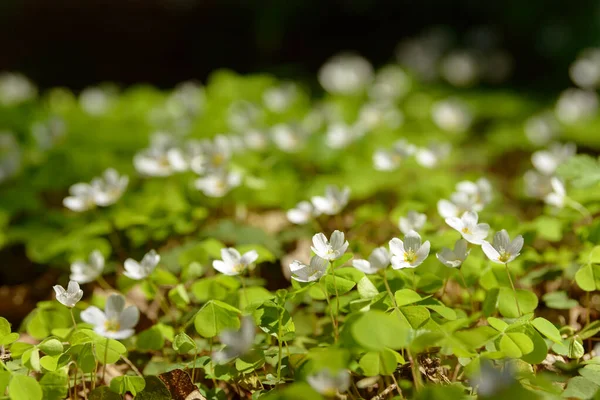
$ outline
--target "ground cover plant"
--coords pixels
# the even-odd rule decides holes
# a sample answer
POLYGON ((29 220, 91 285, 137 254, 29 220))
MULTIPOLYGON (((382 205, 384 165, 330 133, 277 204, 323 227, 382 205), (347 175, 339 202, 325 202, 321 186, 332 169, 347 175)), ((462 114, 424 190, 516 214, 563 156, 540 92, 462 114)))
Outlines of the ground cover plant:
POLYGON ((599 313, 600 265, 600 140, 596 90, 600 75, 597 51, 588 51, 574 63, 571 72, 575 85, 555 98, 535 99, 517 92, 474 84, 486 79, 482 59, 456 55, 441 68, 446 81, 430 81, 424 72, 391 64, 376 70, 364 59, 351 53, 334 57, 325 64, 317 77, 325 93, 310 92, 303 84, 263 75, 241 76, 229 71, 216 71, 204 86, 190 81, 166 92, 145 85, 125 90, 104 84, 75 94, 62 87, 40 92, 18 73, 0 76, 0 245, 3 249, 2 276, 7 279, 26 272, 37 302, 18 318, 19 292, 10 292, 3 313, 0 323, 0 396, 17 400, 60 399, 321 399, 594 398, 600 387, 599 313), (471 59, 479 69, 464 69, 471 59))

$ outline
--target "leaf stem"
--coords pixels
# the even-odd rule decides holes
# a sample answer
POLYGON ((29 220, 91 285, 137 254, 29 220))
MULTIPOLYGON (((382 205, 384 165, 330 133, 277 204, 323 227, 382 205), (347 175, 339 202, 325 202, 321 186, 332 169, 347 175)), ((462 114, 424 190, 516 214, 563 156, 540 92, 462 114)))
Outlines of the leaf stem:
POLYGON ((334 333, 334 342, 337 343, 338 339, 338 334, 337 327, 334 316, 332 307, 329 299, 328 294, 324 286, 321 281, 319 281, 319 285, 324 295, 329 309, 332 326, 334 333))
POLYGON ((101 379, 101 381, 103 381, 104 382, 106 371, 107 358, 108 352, 109 342, 109 338, 106 338, 105 347, 104 357, 103 368, 101 379))
POLYGON ((73 310, 70 306, 69 309, 70 313, 74 328, 75 332, 77 329, 77 325, 74 315, 73 310))
POLYGON ((278 352, 277 375, 277 383, 278 385, 281 380, 282 357, 283 350, 282 347, 283 342, 281 337, 282 335, 282 324, 283 314, 285 311, 285 307, 281 306, 282 309, 279 316, 278 325, 278 332, 277 336, 278 344, 278 352))
POLYGON ((475 313, 475 305, 473 297, 473 295, 469 289, 467 285, 466 280, 462 271, 462 269, 458 268, 459 274, 461 278, 463 284, 469 296, 469 298, 471 306, 471 312, 474 313, 475 313))
POLYGON ((522 314, 520 309, 520 306, 518 300, 517 294, 512 278, 508 267, 508 263, 505 263, 505 266, 508 277, 514 294, 516 305, 519 318, 520 316, 521 318, 522 314))

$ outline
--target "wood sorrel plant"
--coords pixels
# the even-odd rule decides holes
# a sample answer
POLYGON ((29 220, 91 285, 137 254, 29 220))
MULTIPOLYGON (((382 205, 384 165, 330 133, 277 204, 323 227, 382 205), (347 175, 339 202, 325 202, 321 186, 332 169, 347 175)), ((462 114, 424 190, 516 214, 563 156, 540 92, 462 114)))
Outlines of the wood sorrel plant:
POLYGON ((122 92, 90 87, 77 98, 64 89, 53 89, 34 99, 35 90, 1 103, 0 149, 0 245, 9 255, 1 266, 29 286, 27 298, 3 285, 15 302, 2 310, 0 321, 0 396, 15 400, 70 399, 181 399, 454 398, 595 398, 600 387, 597 352, 600 276, 600 135, 600 119, 591 116, 590 93, 563 93, 554 112, 534 113, 535 102, 518 93, 460 90, 415 81, 399 64, 376 70, 362 57, 347 54, 330 60, 317 77, 327 93, 316 101, 297 83, 281 82, 269 75, 241 76, 225 71, 216 71, 205 87, 191 82, 164 93, 150 87, 135 87, 122 92), (558 124, 561 136, 549 128, 558 124))

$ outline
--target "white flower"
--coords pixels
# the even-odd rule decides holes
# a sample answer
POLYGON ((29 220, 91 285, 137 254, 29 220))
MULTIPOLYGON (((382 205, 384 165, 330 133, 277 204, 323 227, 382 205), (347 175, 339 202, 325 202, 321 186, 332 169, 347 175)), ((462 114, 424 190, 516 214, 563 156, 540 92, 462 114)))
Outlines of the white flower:
POLYGON ((600 48, 592 48, 590 49, 586 49, 571 65, 569 69, 569 74, 573 82, 578 86, 584 89, 596 89, 600 83, 600 48))
POLYGON ((391 261, 393 269, 413 268, 417 267, 426 259, 429 254, 430 248, 430 242, 428 241, 422 244, 420 235, 414 231, 410 231, 404 238, 404 242, 396 237, 390 240, 389 245, 392 255, 391 261))
POLYGON ((530 142, 536 145, 545 145, 553 139, 557 137, 560 131, 560 126, 552 112, 547 111, 529 118, 525 121, 524 129, 526 136, 530 142))
POLYGON ((244 316, 241 321, 241 326, 238 331, 232 330, 224 330, 219 335, 219 339, 222 344, 225 345, 223 349, 212 352, 212 360, 219 364, 225 363, 235 358, 240 357, 247 353, 252 347, 255 337, 255 331, 256 327, 251 316, 244 316))
POLYGON ((128 185, 129 179, 127 176, 120 176, 116 170, 109 168, 104 173, 102 178, 96 178, 92 180, 91 185, 94 189, 94 200, 97 205, 102 206, 107 206, 116 203, 123 194, 128 185))
POLYGON ((248 251, 242 255, 234 248, 223 248, 221 251, 222 260, 213 260, 213 268, 226 275, 232 276, 241 274, 244 270, 258 259, 258 253, 254 250, 248 251))
POLYGON ((330 261, 336 260, 343 255, 349 246, 349 242, 345 241, 345 237, 343 232, 336 230, 331 235, 330 240, 327 240, 326 236, 322 233, 315 234, 312 239, 313 245, 311 248, 314 253, 320 257, 330 261))
POLYGON ((587 120, 591 118, 597 113, 598 107, 598 96, 596 92, 583 90, 581 89, 570 88, 562 92, 556 104, 555 111, 558 119, 565 124, 572 124, 587 120))
POLYGON ((527 170, 524 175, 525 192, 527 196, 534 198, 542 199, 550 193, 552 192, 552 188, 551 181, 552 177, 545 175, 541 174, 534 170, 527 170))
POLYGON ((17 105, 36 97, 37 93, 37 89, 30 80, 21 74, 5 72, 0 75, 0 104, 7 106, 17 105))
POLYGON ((217 135, 213 141, 207 141, 203 143, 199 154, 192 158, 190 165, 191 169, 197 174, 201 174, 217 172, 223 169, 229 162, 232 152, 232 148, 230 140, 226 137, 222 135, 217 135))
POLYGON ((80 212, 90 210, 96 206, 96 193, 95 189, 92 185, 85 183, 78 183, 71 186, 69 189, 70 196, 63 199, 63 205, 73 211, 80 212))
POLYGON ((404 121, 404 116, 400 110, 394 106, 396 105, 385 102, 377 102, 375 103, 368 103, 362 106, 359 111, 358 124, 362 126, 367 130, 371 130, 380 127, 385 127, 389 129, 395 129, 402 125, 404 121))
POLYGON ((316 211, 310 202, 306 201, 302 201, 297 204, 295 208, 288 210, 286 214, 288 220, 295 224, 304 224, 308 222, 313 216, 317 216, 316 211))
POLYGON ((243 100, 239 100, 231 104, 228 111, 228 124, 231 129, 237 132, 242 132, 256 126, 262 117, 262 111, 256 104, 243 100))
POLYGON ((384 247, 379 247, 374 249, 367 260, 361 259, 357 259, 353 260, 352 265, 357 269, 367 274, 374 274, 390 265, 391 256, 388 250, 384 247))
POLYGON ((195 188, 203 192, 203 194, 209 197, 223 197, 232 189, 241 185, 242 177, 238 172, 232 171, 223 171, 221 172, 215 173, 196 179, 194 183, 195 188))
POLYGON ((139 263, 133 259, 129 258, 125 260, 124 265, 125 270, 124 275, 131 279, 138 280, 144 279, 150 275, 158 264, 160 260, 160 256, 153 249, 146 253, 142 259, 139 263))
POLYGON ((94 116, 100 116, 107 113, 115 100, 115 95, 112 91, 105 88, 97 87, 90 87, 84 89, 80 94, 79 99, 79 103, 82 109, 88 114, 94 116))
POLYGON ((81 299, 83 295, 83 292, 80 288, 79 284, 76 281, 70 280, 66 291, 61 285, 57 285, 53 286, 56 296, 57 301, 69 308, 73 308, 81 299))
POLYGON ((567 198, 564 183, 560 179, 556 177, 552 177, 550 180, 552 191, 543 198, 546 204, 553 206, 557 208, 562 208, 565 206, 566 198, 567 198))
POLYGON ((438 201, 437 205, 438 213, 444 218, 453 217, 457 217, 461 215, 466 211, 476 210, 480 210, 483 208, 481 204, 476 203, 476 198, 468 193, 459 191, 452 194, 450 200, 443 199, 438 201))
POLYGON ((441 64, 441 76, 452 85, 458 87, 468 87, 476 84, 480 77, 481 73, 481 66, 478 59, 474 53, 466 50, 456 50, 458 51, 453 51, 444 57, 441 64))
POLYGON ((328 265, 328 261, 316 255, 311 258, 309 265, 307 265, 295 259, 290 265, 290 270, 292 274, 292 278, 297 281, 302 282, 310 282, 315 281, 319 279, 324 275, 328 265))
POLYGON ((336 122, 328 125, 325 135, 325 141, 327 146, 332 149, 341 149, 346 147, 356 139, 360 136, 360 129, 356 126, 348 125, 342 122, 336 122))
POLYGON ((134 157, 134 166, 139 173, 148 176, 157 176, 162 177, 169 176, 175 173, 187 170, 188 166, 188 162, 182 150, 175 146, 174 139, 168 134, 161 132, 157 132, 152 136, 149 148, 143 150, 137 153, 134 157))
POLYGON ((101 275, 103 271, 105 263, 104 257, 100 251, 96 250, 90 254, 87 262, 80 260, 76 261, 71 264, 71 272, 70 279, 79 283, 82 284, 94 281, 97 277, 101 275))
POLYGON ((44 150, 52 148, 55 143, 65 136, 66 130, 66 123, 61 117, 54 116, 45 121, 32 124, 31 129, 31 133, 40 148, 44 150))
POLYGON ((454 249, 455 250, 451 250, 445 247, 444 246, 439 253, 435 254, 439 261, 443 263, 446 267, 455 268, 460 267, 470 253, 470 250, 468 250, 468 245, 467 241, 463 239, 460 239, 455 242, 454 249))
POLYGON ((256 129, 250 129, 244 133, 242 139, 245 145, 248 149, 257 150, 262 150, 266 148, 268 144, 268 139, 266 134, 256 129))
POLYGON ((348 390, 350 383, 350 373, 346 370, 340 370, 334 375, 327 369, 323 369, 317 373, 307 376, 307 381, 314 390, 327 397, 333 397, 338 393, 342 393, 348 390))
POLYGON ((416 146, 408 143, 405 139, 400 139, 394 143, 391 150, 378 150, 374 153, 373 157, 374 169, 381 171, 391 171, 397 168, 402 161, 416 152, 416 146))
POLYGON ((384 67, 377 72, 375 79, 369 91, 369 96, 374 99, 380 101, 392 101, 401 98, 409 92, 412 85, 410 77, 401 67, 394 65, 390 65, 384 67))
POLYGON ((486 241, 483 242, 482 249, 488 258, 492 261, 497 263, 506 264, 512 261, 519 255, 524 243, 523 236, 519 235, 511 242, 507 232, 503 229, 495 234, 493 240, 493 245, 486 241))
POLYGON ((436 166, 439 162, 448 157, 450 153, 451 149, 451 145, 448 143, 434 143, 426 147, 422 148, 418 148, 415 155, 416 160, 418 164, 424 167, 428 168, 432 168, 436 166))
POLYGON ((490 226, 485 223, 478 223, 478 214, 474 211, 468 211, 462 214, 461 218, 453 217, 449 217, 445 219, 445 222, 454 229, 458 231, 466 241, 475 244, 482 244, 488 235, 490 226))
POLYGON ((491 184, 487 179, 482 177, 475 182, 467 181, 462 181, 456 184, 456 188, 459 193, 463 193, 467 195, 469 199, 473 204, 473 209, 476 211, 481 211, 486 205, 490 203, 493 197, 493 192, 491 184))
POLYGON ((296 84, 289 82, 287 82, 275 87, 267 89, 263 94, 263 101, 267 109, 275 113, 281 113, 287 110, 296 99, 298 90, 296 84))
POLYGON ((125 297, 119 294, 111 294, 106 301, 104 312, 94 306, 89 307, 81 313, 80 317, 83 321, 94 325, 94 331, 99 334, 107 338, 116 339, 127 339, 135 333, 134 328, 139 320, 139 310, 134 306, 125 307, 125 297))
POLYGON ((191 81, 186 81, 178 84, 168 98, 166 102, 166 108, 170 110, 174 115, 180 118, 190 117, 194 117, 200 114, 203 108, 205 101, 205 91, 201 84, 191 81))
POLYGON ((575 155, 576 151, 576 145, 573 143, 567 143, 563 145, 559 143, 555 143, 546 150, 542 150, 532 153, 531 159, 533 166, 541 173, 550 176, 554 174, 559 165, 565 162, 575 155))
POLYGON ((427 219, 427 215, 413 210, 409 210, 406 217, 402 216, 399 220, 399 228, 402 233, 406 235, 411 231, 420 231, 423 227, 427 219))
POLYGON ((452 133, 460 133, 468 130, 472 122, 473 118, 471 112, 465 103, 457 99, 446 99, 448 100, 438 101, 433 105, 431 113, 433 121, 440 129, 452 133))
POLYGON ((325 196, 312 196, 311 201, 317 212, 328 215, 335 215, 341 212, 341 210, 348 204, 350 193, 350 188, 347 186, 341 189, 334 185, 328 185, 325 190, 325 196))
POLYGON ((318 73, 318 78, 319 82, 324 89, 331 94, 348 95, 359 93, 370 83, 373 78, 373 69, 370 63, 362 57, 354 54, 339 54, 329 59, 320 69, 318 73))
POLYGON ((293 126, 286 124, 277 124, 271 128, 271 136, 274 143, 279 149, 285 152, 292 153, 300 151, 304 146, 304 141, 306 134, 300 126, 293 126))

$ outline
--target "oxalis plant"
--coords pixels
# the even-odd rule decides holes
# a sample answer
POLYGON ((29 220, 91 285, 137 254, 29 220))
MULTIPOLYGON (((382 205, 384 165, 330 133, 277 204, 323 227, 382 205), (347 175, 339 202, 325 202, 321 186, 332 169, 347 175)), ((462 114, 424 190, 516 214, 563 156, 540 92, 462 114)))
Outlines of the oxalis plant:
POLYGON ((347 53, 328 60, 317 76, 326 93, 317 100, 300 83, 279 81, 270 75, 240 76, 228 71, 216 71, 205 86, 189 81, 166 93, 143 85, 121 92, 110 84, 87 89, 76 95, 63 88, 37 94, 34 85, 18 74, 0 76, 0 247, 16 256, 3 258, 2 267, 30 287, 26 313, 17 314, 22 297, 14 295, 0 322, 0 397, 16 400, 68 399, 342 399, 595 398, 600 387, 599 313, 600 265, 600 142, 596 95, 589 87, 564 91, 553 109, 518 94, 494 90, 456 89, 438 82, 420 83, 418 73, 394 64, 375 70, 364 58, 347 53))

